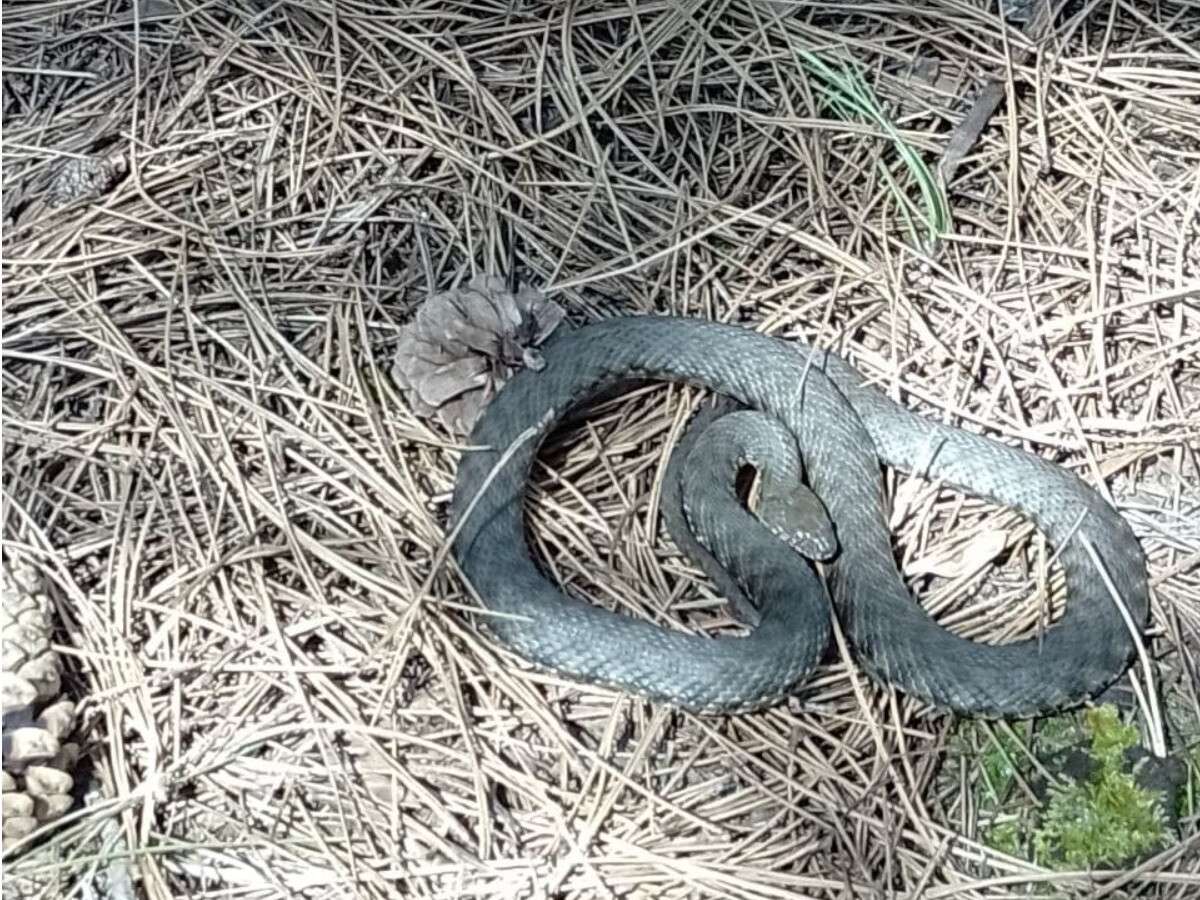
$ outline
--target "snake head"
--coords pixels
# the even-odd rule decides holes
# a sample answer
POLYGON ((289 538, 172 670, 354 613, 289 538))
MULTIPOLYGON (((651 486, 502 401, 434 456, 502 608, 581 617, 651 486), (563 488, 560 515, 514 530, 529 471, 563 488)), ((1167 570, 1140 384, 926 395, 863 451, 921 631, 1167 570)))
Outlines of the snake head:
POLYGON ((793 485, 787 493, 781 497, 771 496, 764 490, 761 514, 765 524, 778 536, 798 553, 808 559, 815 561, 829 561, 837 554, 838 544, 833 525, 822 502, 812 490, 803 485, 793 485))

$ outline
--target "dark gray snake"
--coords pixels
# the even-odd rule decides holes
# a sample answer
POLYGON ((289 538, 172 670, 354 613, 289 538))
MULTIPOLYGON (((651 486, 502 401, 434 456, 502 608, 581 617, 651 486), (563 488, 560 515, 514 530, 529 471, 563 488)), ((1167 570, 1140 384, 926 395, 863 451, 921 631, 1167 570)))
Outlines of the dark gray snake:
MULTIPOLYGON (((970 714, 1023 717, 1070 705, 1102 690, 1127 667, 1134 645, 1130 630, 1084 542, 1090 542, 1139 633, 1149 612, 1145 559, 1130 527, 1103 499, 1072 473, 1020 450, 913 414, 892 401, 837 355, 732 326, 679 318, 633 317, 607 320, 555 335, 545 345, 542 371, 521 371, 491 402, 471 434, 471 447, 460 462, 451 513, 458 530, 452 551, 488 612, 480 618, 501 641, 534 663, 572 677, 697 711, 744 711, 775 703, 797 686, 822 658, 830 639, 829 597, 859 664, 874 678, 939 706, 970 714), (733 491, 705 476, 697 478, 688 519, 708 517, 706 543, 756 625, 746 637, 712 638, 668 630, 573 599, 542 574, 533 560, 524 534, 523 497, 538 446, 554 425, 598 395, 624 383, 651 380, 703 385, 778 420, 801 448, 808 482, 823 502, 836 535, 837 557, 827 566, 830 594, 794 548, 737 503, 716 503, 716 495, 733 491), (1033 639, 987 646, 957 636, 937 625, 906 591, 895 564, 882 491, 880 461, 1023 512, 1047 534, 1065 571, 1068 601, 1064 617, 1033 639), (532 426, 538 431, 493 472, 506 450, 532 426)), ((676 466, 684 479, 696 452, 676 466)), ((745 454, 732 450, 733 464, 745 454)))

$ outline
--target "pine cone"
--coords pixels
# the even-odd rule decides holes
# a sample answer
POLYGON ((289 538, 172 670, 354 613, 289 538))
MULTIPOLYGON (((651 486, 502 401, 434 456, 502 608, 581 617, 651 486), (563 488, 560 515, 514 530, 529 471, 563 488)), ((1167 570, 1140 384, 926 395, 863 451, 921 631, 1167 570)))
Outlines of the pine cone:
POLYGON ((79 200, 90 200, 98 198, 108 191, 127 170, 128 164, 123 154, 118 152, 107 156, 97 156, 70 158, 60 164, 50 181, 46 199, 49 206, 61 206, 79 200))
POLYGON ((436 416, 451 433, 466 435, 492 396, 521 366, 539 370, 544 363, 537 349, 564 318, 564 309, 526 286, 513 295, 500 277, 477 275, 467 286, 438 294, 425 301, 412 322, 402 328, 392 375, 419 416, 436 416))
POLYGON ((3 768, 2 791, 4 844, 22 839, 40 826, 60 818, 72 806, 73 773, 79 757, 79 747, 63 741, 73 730, 75 711, 73 702, 61 697, 61 662, 50 644, 53 625, 52 606, 45 581, 33 566, 20 559, 4 563, 0 588, 0 629, 2 633, 2 658, 0 662, 0 695, 3 701, 3 768))

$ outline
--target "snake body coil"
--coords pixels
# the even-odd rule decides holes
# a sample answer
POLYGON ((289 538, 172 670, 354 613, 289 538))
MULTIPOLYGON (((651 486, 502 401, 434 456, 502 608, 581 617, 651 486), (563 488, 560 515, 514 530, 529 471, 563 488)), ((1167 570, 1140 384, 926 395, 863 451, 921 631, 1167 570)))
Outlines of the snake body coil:
POLYGON ((540 440, 571 411, 616 384, 649 380, 685 382, 713 389, 781 421, 802 449, 809 482, 824 503, 836 532, 839 553, 829 569, 833 605, 859 663, 875 678, 940 706, 971 714, 1024 717, 1068 705, 1102 690, 1126 668, 1134 646, 1127 624, 1084 542, 1090 542, 1138 630, 1149 612, 1145 559, 1129 526, 1104 500, 1070 472, 998 442, 923 418, 894 403, 837 355, 727 325, 662 316, 610 319, 554 336, 544 347, 544 370, 520 372, 489 405, 471 436, 472 447, 460 464, 450 518, 461 526, 452 549, 490 614, 483 617, 489 630, 524 658, 567 675, 697 711, 744 711, 778 702, 820 662, 829 640, 829 602, 814 571, 783 541, 728 514, 707 526, 736 582, 754 602, 759 621, 748 637, 712 639, 671 631, 573 599, 542 575, 531 558, 524 532, 523 495, 540 440), (1021 511, 1042 529, 1056 549, 1066 575, 1067 607, 1062 619, 1036 638, 1003 645, 984 645, 956 636, 937 625, 909 595, 896 568, 882 493, 880 461, 1021 511), (537 438, 521 444, 482 492, 485 481, 506 450, 531 426, 539 427, 537 438))

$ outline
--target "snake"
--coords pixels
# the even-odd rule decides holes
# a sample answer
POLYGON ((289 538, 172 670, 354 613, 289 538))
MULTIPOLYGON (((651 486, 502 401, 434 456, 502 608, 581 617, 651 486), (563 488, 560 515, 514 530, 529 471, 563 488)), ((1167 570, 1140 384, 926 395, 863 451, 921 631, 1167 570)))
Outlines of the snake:
POLYGON ((1146 560, 1132 528, 1111 504, 1073 472, 1021 448, 922 415, 898 403, 836 352, 732 324, 668 315, 629 315, 557 330, 542 344, 539 370, 521 370, 491 398, 473 428, 458 465, 449 513, 451 553, 481 605, 476 614, 483 629, 525 661, 579 683, 607 688, 697 713, 745 713, 769 707, 796 693, 832 650, 835 621, 856 665, 877 683, 963 716, 1028 718, 1079 704, 1103 691, 1127 669, 1141 640, 1149 610, 1146 560), (731 610, 749 623, 745 634, 713 636, 660 626, 646 618, 616 612, 565 592, 535 561, 525 531, 526 492, 540 447, 559 425, 624 385, 668 381, 710 389, 731 406, 690 427, 667 463, 671 497, 682 497, 669 529, 676 540, 731 595, 731 610), (1032 636, 1003 643, 977 642, 944 628, 912 597, 896 564, 884 487, 884 465, 1015 510, 1043 531, 1064 574, 1066 602, 1062 616, 1032 636), (739 465, 768 466, 778 459, 784 465, 769 493, 786 493, 789 482, 801 497, 802 513, 768 520, 739 501, 731 482, 739 465), (741 411, 769 421, 797 449, 798 460, 785 460, 778 444, 752 437, 744 444, 711 431, 741 411), (680 541, 675 528, 697 526, 697 538, 680 541))

